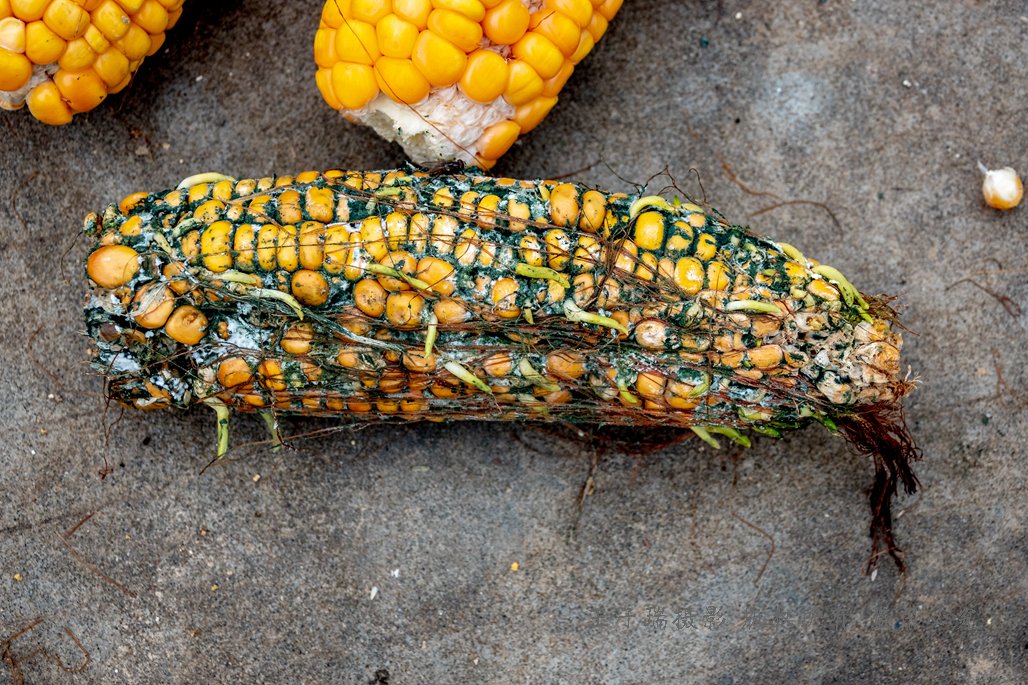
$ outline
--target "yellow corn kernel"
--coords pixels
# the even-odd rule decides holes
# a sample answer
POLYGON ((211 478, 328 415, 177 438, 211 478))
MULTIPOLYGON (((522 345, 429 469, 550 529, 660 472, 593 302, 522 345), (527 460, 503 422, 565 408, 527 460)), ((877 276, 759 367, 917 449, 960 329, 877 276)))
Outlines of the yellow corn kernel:
POLYGON ((613 19, 614 16, 621 7, 623 0, 604 0, 602 3, 596 6, 596 11, 609 21, 613 19))
POLYGON ((655 254, 651 252, 641 252, 639 259, 639 265, 636 271, 636 276, 642 280, 649 281, 654 280, 659 268, 659 263, 655 254))
POLYGON ((471 316, 465 304, 459 300, 448 298, 437 300, 433 307, 433 312, 441 325, 453 325, 465 322, 471 316))
POLYGON ((638 254, 638 246, 631 240, 624 240, 616 257, 614 263, 614 267, 629 274, 633 274, 638 254))
POLYGON ((493 161, 498 159, 510 149, 516 141, 520 133, 520 129, 517 124, 512 121, 501 121, 488 128, 477 141, 476 145, 480 158, 484 161, 493 161))
POLYGON ((708 287, 713 290, 720 291, 727 289, 731 284, 731 277, 725 265, 719 262, 711 262, 707 267, 708 287))
POLYGON ((509 228, 511 231, 518 232, 525 230, 527 226, 525 222, 530 216, 531 209, 528 204, 513 199, 508 201, 508 205, 506 214, 509 218, 509 228))
POLYGON ((288 190, 281 193, 278 198, 279 203, 278 208, 281 222, 288 224, 292 224, 299 223, 302 219, 302 212, 300 206, 300 196, 298 191, 292 190, 288 190))
POLYGON ((399 17, 417 26, 420 31, 427 28, 428 18, 433 9, 431 0, 393 0, 393 12, 399 17))
POLYGON ((456 218, 449 216, 440 216, 433 220, 431 234, 432 238, 431 243, 435 248, 439 254, 449 254, 453 252, 455 240, 456 232, 459 226, 456 218))
POLYGON ((551 40, 538 33, 528 32, 512 47, 512 53, 514 57, 530 65, 543 80, 551 78, 557 74, 564 62, 564 56, 551 40))
POLYGON ((424 305, 424 298, 413 291, 404 291, 389 294, 386 303, 385 314, 390 323, 400 328, 416 328, 420 326, 421 313, 424 305))
POLYGON ((663 246, 665 231, 665 222, 663 216, 658 212, 651 211, 640 214, 636 219, 634 235, 636 244, 642 249, 651 250, 659 250, 663 246))
POLYGON ((96 9, 92 10, 92 24, 98 28, 109 41, 116 41, 124 36, 127 32, 131 22, 128 16, 114 0, 104 0, 96 9))
POLYGON ((125 55, 132 62, 136 62, 144 58, 149 52, 151 45, 151 40, 149 35, 145 30, 134 24, 133 24, 122 38, 118 40, 115 44, 125 55))
POLYGON ((557 103, 557 97, 538 97, 524 105, 519 106, 516 110, 513 121, 519 125, 522 134, 527 133, 537 127, 557 103))
POLYGON ((53 0, 48 5, 42 17, 43 21, 58 35, 65 40, 73 40, 82 36, 90 24, 90 15, 81 7, 70 0, 53 0))
POLYGON ((379 49, 384 56, 398 58, 408 58, 412 53, 414 44, 420 31, 416 25, 399 17, 395 14, 389 14, 376 24, 376 33, 379 49))
POLYGON ((373 69, 369 65, 347 62, 338 62, 332 67, 330 80, 333 94, 345 109, 361 109, 378 94, 379 89, 373 69))
POLYGON ((279 227, 275 225, 270 224, 261 226, 258 232, 256 252, 259 266, 266 271, 270 271, 275 269, 277 265, 277 248, 279 233, 279 227))
POLYGON ((586 27, 594 15, 594 10, 593 5, 600 3, 587 0, 545 0, 544 5, 545 9, 565 15, 571 19, 580 27, 586 27))
POLYGON ((686 220, 691 227, 698 228, 702 228, 706 226, 706 216, 701 212, 695 212, 690 214, 689 214, 686 220))
POLYGON ((121 287, 133 279, 139 270, 139 254, 130 247, 122 245, 105 245, 92 252, 87 261, 87 273, 90 279, 100 287, 111 290, 121 287))
POLYGON ((454 257, 460 265, 469 266, 475 263, 477 257, 480 249, 480 243, 477 232, 473 229, 467 227, 461 234, 455 243, 454 252, 454 257))
POLYGON ((694 257, 685 257, 680 259, 676 262, 673 277, 674 282, 684 292, 689 295, 696 295, 703 287, 705 273, 702 263, 694 257))
POLYGON ((219 383, 227 389, 235 388, 249 384, 252 381, 253 373, 249 365, 244 359, 237 357, 230 357, 221 362, 218 367, 217 376, 219 383))
POLYGON ((324 224, 318 222, 308 221, 300 224, 299 237, 299 262, 304 269, 315 270, 322 268, 324 260, 324 244, 323 244, 325 228, 324 224))
POLYGON ((324 270, 331 274, 338 274, 343 271, 348 261, 351 248, 349 244, 349 232, 346 226, 338 225, 327 228, 324 239, 323 264, 324 270))
POLYGON ((298 236, 296 226, 292 225, 283 225, 279 227, 276 253, 277 267, 281 269, 292 272, 299 268, 299 263, 298 236))
POLYGON ((376 30, 372 24, 354 19, 350 19, 336 30, 334 48, 338 59, 355 64, 372 65, 381 55, 378 46, 376 30))
POLYGON ((433 32, 427 30, 420 33, 415 43, 411 58, 413 63, 432 85, 436 87, 442 87, 451 85, 457 82, 465 70, 467 62, 467 54, 457 46, 433 32))
POLYGON ((705 262, 713 259, 717 251, 717 247, 715 239, 710 234, 702 233, 698 237, 694 254, 699 259, 705 262))
POLYGON ((479 49, 469 55, 466 68, 459 82, 461 90, 471 99, 483 103, 490 103, 500 97, 506 89, 509 73, 507 62, 499 53, 486 49, 479 49))
POLYGON ((256 230, 252 224, 242 224, 237 228, 233 237, 233 245, 234 265, 236 269, 247 272, 254 271, 254 265, 256 230))
POLYGON ((349 6, 349 15, 358 20, 366 22, 373 25, 380 21, 390 10, 390 3, 379 0, 351 0, 347 3, 349 6))
POLYGON ((233 226, 230 222, 221 220, 210 224, 203 232, 201 238, 201 250, 204 266, 209 270, 216 273, 220 273, 232 268, 233 260, 230 248, 233 235, 233 226))
POLYGON ((108 91, 103 81, 94 70, 90 69, 76 73, 71 73, 62 69, 54 75, 54 82, 73 110, 84 112, 92 109, 106 98, 108 91))
POLYGON ((549 268, 559 271, 563 271, 571 257, 571 240, 567 233, 560 229, 552 229, 545 234, 545 241, 547 246, 548 256, 548 264, 549 268))
POLYGON ((128 59, 121 51, 113 47, 99 55, 94 62, 93 68, 109 87, 113 88, 122 82, 130 73, 130 64, 128 59))
POLYGON ((87 68, 93 63, 96 58, 96 53, 85 39, 79 38, 68 42, 65 49, 58 61, 59 66, 64 70, 71 72, 77 72, 87 68))
POLYGON ((533 235, 529 234, 522 237, 519 243, 521 261, 522 261, 533 267, 538 267, 543 265, 543 256, 541 250, 541 245, 537 238, 533 235))
POLYGON ((522 38, 528 29, 531 17, 528 9, 521 0, 504 0, 487 11, 482 23, 485 35, 494 43, 502 45, 512 45, 522 38))
POLYGON ((486 6, 478 0, 432 0, 433 6, 438 9, 444 9, 453 11, 467 17, 471 20, 476 22, 480 22, 485 18, 486 6))
POLYGON ((375 74, 379 88, 394 101, 407 104, 417 104, 428 96, 431 85, 410 59, 391 57, 380 57, 375 64, 375 74))
POLYGON ((428 29, 435 34, 455 45, 466 53, 472 52, 478 45, 482 38, 483 33, 482 26, 477 22, 455 11, 444 9, 436 9, 428 17, 428 29))
POLYGON ((553 77, 544 81, 543 96, 548 97, 556 97, 564 87, 574 71, 574 65, 569 61, 564 63, 558 73, 553 77))
POLYGON ((536 99, 542 94, 544 87, 544 81, 531 65, 521 60, 513 60, 508 63, 509 75, 504 97, 508 102, 517 107, 528 103, 536 99))
POLYGON ((495 226, 496 213, 501 199, 498 195, 492 194, 488 194, 479 201, 477 208, 477 219, 476 223, 481 227, 490 228, 495 226))
POLYGON ((576 50, 568 59, 573 65, 577 65, 590 53, 595 45, 595 40, 588 31, 582 31, 580 37, 579 44, 576 50))
POLYGON ((385 311, 387 293, 380 283, 376 279, 369 278, 358 281, 355 285, 353 294, 355 306, 364 314, 373 318, 377 318, 383 315, 385 311))
POLYGON ((365 251, 376 261, 380 261, 388 252, 382 221, 380 217, 374 216, 363 220, 360 225, 360 234, 362 243, 365 251))
POLYGON ((48 4, 48 0, 4 0, 0 5, 0 13, 4 16, 14 16, 19 19, 26 22, 40 19, 48 4))
POLYGON ((0 10, 0 48, 16 54, 21 54, 26 52, 26 26, 25 22, 15 17, 5 16, 0 10))
POLYGON ((329 294, 328 282, 321 273, 308 269, 300 269, 293 274, 290 284, 290 288, 293 295, 300 303, 310 306, 318 306, 327 302, 329 294))
POLYGON ((572 226, 578 221, 580 208, 578 200, 578 191, 576 186, 567 183, 558 185, 551 190, 549 200, 551 221, 554 225, 563 227, 572 226))
POLYGON ((635 338, 639 345, 647 349, 654 350, 664 350, 666 346, 668 337, 668 325, 659 319, 645 319, 637 324, 634 331, 635 338))
POLYGON ((57 62, 66 49, 66 41, 54 32, 42 21, 36 21, 28 24, 25 28, 24 38, 26 55, 34 64, 48 64, 57 62))
POLYGON ((408 234, 408 227, 407 216, 401 212, 392 212, 385 217, 385 232, 388 237, 388 248, 391 250, 396 250, 406 243, 408 234))
POLYGON ((608 27, 609 23, 600 13, 594 13, 586 29, 595 41, 598 41, 605 33, 608 27))
POLYGON ((565 57, 570 57, 577 51, 580 41, 582 30, 571 18, 560 12, 556 12, 551 9, 541 9, 534 13, 530 25, 532 31, 546 37, 558 48, 565 57))

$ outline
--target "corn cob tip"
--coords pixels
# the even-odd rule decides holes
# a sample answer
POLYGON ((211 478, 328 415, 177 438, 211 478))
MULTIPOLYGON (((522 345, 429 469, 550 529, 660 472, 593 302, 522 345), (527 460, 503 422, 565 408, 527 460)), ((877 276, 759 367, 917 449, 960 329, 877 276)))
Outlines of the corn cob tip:
POLYGON ((439 0, 403 0, 394 4, 326 1, 314 42, 317 86, 327 103, 352 121, 368 125, 388 140, 400 142, 411 159, 420 164, 457 159, 489 169, 523 135, 535 128, 552 109, 576 65, 591 51, 622 4, 620 0, 439 0))
POLYGON ((155 53, 162 46, 166 31, 171 29, 181 15, 183 0, 142 0, 118 3, 113 0, 38 0, 30 2, 0 2, 0 106, 11 111, 26 106, 35 118, 47 124, 62 125, 70 122, 74 114, 92 110, 110 95, 125 88, 144 58, 155 53))

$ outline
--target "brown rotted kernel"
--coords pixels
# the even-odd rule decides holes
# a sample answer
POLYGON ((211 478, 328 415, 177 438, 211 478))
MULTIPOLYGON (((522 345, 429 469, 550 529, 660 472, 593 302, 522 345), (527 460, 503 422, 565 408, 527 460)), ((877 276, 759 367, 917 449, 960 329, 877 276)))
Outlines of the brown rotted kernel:
POLYGON ((155 329, 162 327, 175 309, 175 296, 171 289, 161 283, 153 282, 141 287, 133 299, 133 317, 142 328, 155 329))

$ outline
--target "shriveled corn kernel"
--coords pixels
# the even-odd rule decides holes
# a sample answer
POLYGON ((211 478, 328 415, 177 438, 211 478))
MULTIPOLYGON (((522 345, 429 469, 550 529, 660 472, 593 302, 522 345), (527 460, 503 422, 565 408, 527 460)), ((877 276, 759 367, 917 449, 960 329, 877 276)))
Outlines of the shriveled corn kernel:
POLYGON ((179 306, 174 310, 164 325, 164 332, 173 339, 185 345, 196 345, 201 341, 206 333, 208 322, 207 317, 198 309, 190 305, 179 306))
POLYGON ((731 285, 732 281, 729 271, 721 262, 711 262, 708 266, 707 270, 708 286, 711 290, 720 291, 727 289, 731 285))
POLYGON ((519 286, 518 282, 514 278, 504 277, 496 280, 492 288, 491 293, 490 300, 493 306, 493 311, 502 318, 507 319, 517 318, 521 311, 517 304, 517 298, 519 286))
POLYGON ((131 313, 137 324, 144 328, 151 329, 161 328, 168 319, 175 308, 175 294, 171 289, 158 282, 152 282, 142 287, 133 298, 131 313))
POLYGON ((821 299, 831 301, 838 301, 840 298, 839 290, 834 286, 830 284, 825 280, 817 278, 810 281, 805 289, 813 295, 821 299))
POLYGON ((574 380, 582 377, 586 373, 585 360, 584 355, 576 351, 570 350, 560 350, 549 354, 547 357, 546 367, 548 372, 552 375, 560 379, 569 380, 574 380))
POLYGON ((777 366, 782 363, 783 353, 780 347, 776 345, 764 345, 748 351, 747 356, 750 363, 757 368, 766 370, 777 366))

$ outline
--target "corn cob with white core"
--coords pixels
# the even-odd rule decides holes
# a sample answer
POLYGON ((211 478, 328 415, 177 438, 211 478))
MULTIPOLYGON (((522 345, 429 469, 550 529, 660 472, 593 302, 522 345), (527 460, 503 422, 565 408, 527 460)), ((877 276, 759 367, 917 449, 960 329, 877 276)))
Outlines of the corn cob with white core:
POLYGON ((326 0, 314 44, 317 84, 325 100, 349 119, 372 127, 382 136, 399 142, 413 161, 423 164, 455 160, 490 168, 520 137, 536 127, 556 104, 558 96, 578 63, 591 51, 620 7, 623 0, 393 0, 326 0))
POLYGON ((22 108, 27 101, 31 114, 44 123, 58 125, 70 122, 73 114, 91 110, 108 96, 125 88, 144 58, 155 53, 163 45, 165 34, 179 18, 184 0, 0 0, 0 107, 13 110, 22 108))
POLYGON ((876 458, 874 537, 892 551, 888 506, 898 478, 911 490, 916 482, 906 463, 916 452, 901 423, 889 415, 912 385, 899 376, 900 337, 887 307, 863 296, 836 269, 816 263, 786 244, 763 239, 692 203, 603 192, 570 183, 522 181, 478 175, 437 175, 409 169, 367 173, 338 171, 238 180, 218 175, 193 176, 173 191, 134 194, 86 220, 86 233, 97 240, 86 267, 92 286, 86 310, 87 329, 95 344, 94 367, 106 375, 112 398, 147 410, 207 403, 219 413, 219 457, 227 447, 228 411, 262 412, 272 426, 276 415, 334 416, 357 422, 467 419, 549 421, 689 428, 712 446, 725 439, 748 446, 747 430, 774 436, 812 420, 841 431, 876 458))

